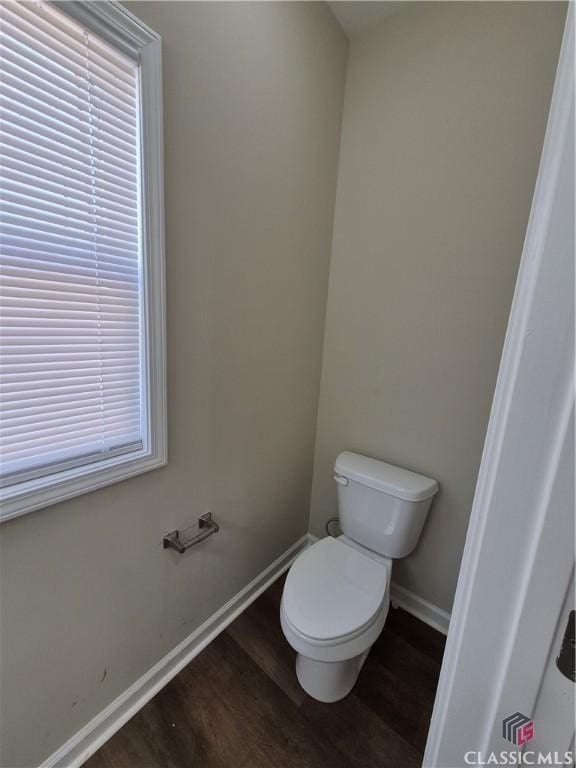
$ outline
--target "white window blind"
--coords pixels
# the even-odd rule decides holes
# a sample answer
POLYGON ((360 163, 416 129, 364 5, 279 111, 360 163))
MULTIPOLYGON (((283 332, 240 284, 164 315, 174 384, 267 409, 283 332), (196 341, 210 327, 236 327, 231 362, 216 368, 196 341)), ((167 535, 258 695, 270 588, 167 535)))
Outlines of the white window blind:
POLYGON ((0 475, 5 486, 143 447, 146 412, 143 406, 142 272, 140 237, 138 65, 47 2, 4 2, 0 3, 0 247, 1 269, 0 316, 0 475))

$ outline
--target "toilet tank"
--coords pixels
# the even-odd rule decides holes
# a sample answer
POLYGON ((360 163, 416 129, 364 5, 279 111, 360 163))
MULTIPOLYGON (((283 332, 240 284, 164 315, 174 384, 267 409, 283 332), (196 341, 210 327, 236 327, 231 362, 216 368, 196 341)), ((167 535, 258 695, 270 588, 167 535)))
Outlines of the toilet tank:
POLYGON ((402 558, 411 553, 417 543, 432 500, 439 488, 435 480, 372 458, 346 451, 337 457, 334 467, 334 478, 338 484, 338 502, 340 527, 344 535, 372 551, 389 558, 402 558))

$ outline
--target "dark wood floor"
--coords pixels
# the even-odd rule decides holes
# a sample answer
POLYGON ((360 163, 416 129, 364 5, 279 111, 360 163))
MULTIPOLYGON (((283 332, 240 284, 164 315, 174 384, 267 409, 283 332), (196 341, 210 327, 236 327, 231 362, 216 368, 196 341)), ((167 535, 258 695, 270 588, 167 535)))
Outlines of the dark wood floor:
POLYGON ((434 699, 444 645, 443 636, 400 609, 390 609, 385 629, 372 649, 352 694, 336 704, 322 704, 308 697, 299 686, 294 672, 294 653, 285 640, 279 622, 279 606, 283 583, 281 578, 219 636, 86 763, 89 768, 409 768, 420 765, 434 699))

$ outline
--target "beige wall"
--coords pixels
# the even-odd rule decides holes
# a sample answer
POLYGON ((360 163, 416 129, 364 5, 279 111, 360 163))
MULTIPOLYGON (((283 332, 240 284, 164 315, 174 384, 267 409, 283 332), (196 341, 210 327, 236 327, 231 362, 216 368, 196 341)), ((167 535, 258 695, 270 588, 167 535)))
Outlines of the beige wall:
POLYGON ((322 374, 311 513, 312 531, 321 534, 324 521, 336 511, 331 469, 335 457, 343 448, 365 453, 438 478, 441 486, 416 553, 394 565, 394 580, 447 611, 451 607, 500 354, 535 181, 562 32, 565 5, 557 3, 464 3, 413 5, 350 43, 322 374))
POLYGON ((129 7, 164 37, 169 423, 169 465, 165 468, 2 525, 2 766, 35 766, 307 531, 313 451, 347 47, 347 41, 324 4, 180 3, 147 2, 129 7), (175 527, 184 527, 209 509, 221 524, 221 534, 181 558, 160 548, 162 534, 175 527))

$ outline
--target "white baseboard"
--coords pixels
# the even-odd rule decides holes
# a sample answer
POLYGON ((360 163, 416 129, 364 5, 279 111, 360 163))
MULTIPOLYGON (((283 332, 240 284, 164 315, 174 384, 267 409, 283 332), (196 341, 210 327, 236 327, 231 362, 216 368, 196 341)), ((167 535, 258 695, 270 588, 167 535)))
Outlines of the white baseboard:
POLYGON ((402 608, 441 633, 447 636, 451 616, 449 613, 397 584, 392 581, 391 588, 391 601, 394 606, 398 606, 402 608))
POLYGON ((174 677, 288 568, 301 551, 310 545, 310 536, 306 534, 200 626, 153 667, 42 763, 41 768, 78 768, 93 754, 158 692, 174 677))
MULTIPOLYGON (((292 563, 299 553, 318 540, 313 534, 306 534, 169 653, 42 763, 41 768, 77 768, 85 762, 151 699, 243 611, 267 589, 292 563)), ((444 634, 448 631, 450 614, 396 584, 391 585, 391 601, 444 634)))
MULTIPOLYGON (((394 607, 397 606, 401 607, 409 613, 443 634, 447 635, 451 616, 449 613, 422 598, 392 581, 391 588, 391 601, 394 607)), ((308 534, 309 542, 309 546, 320 539, 313 534, 308 534)))

